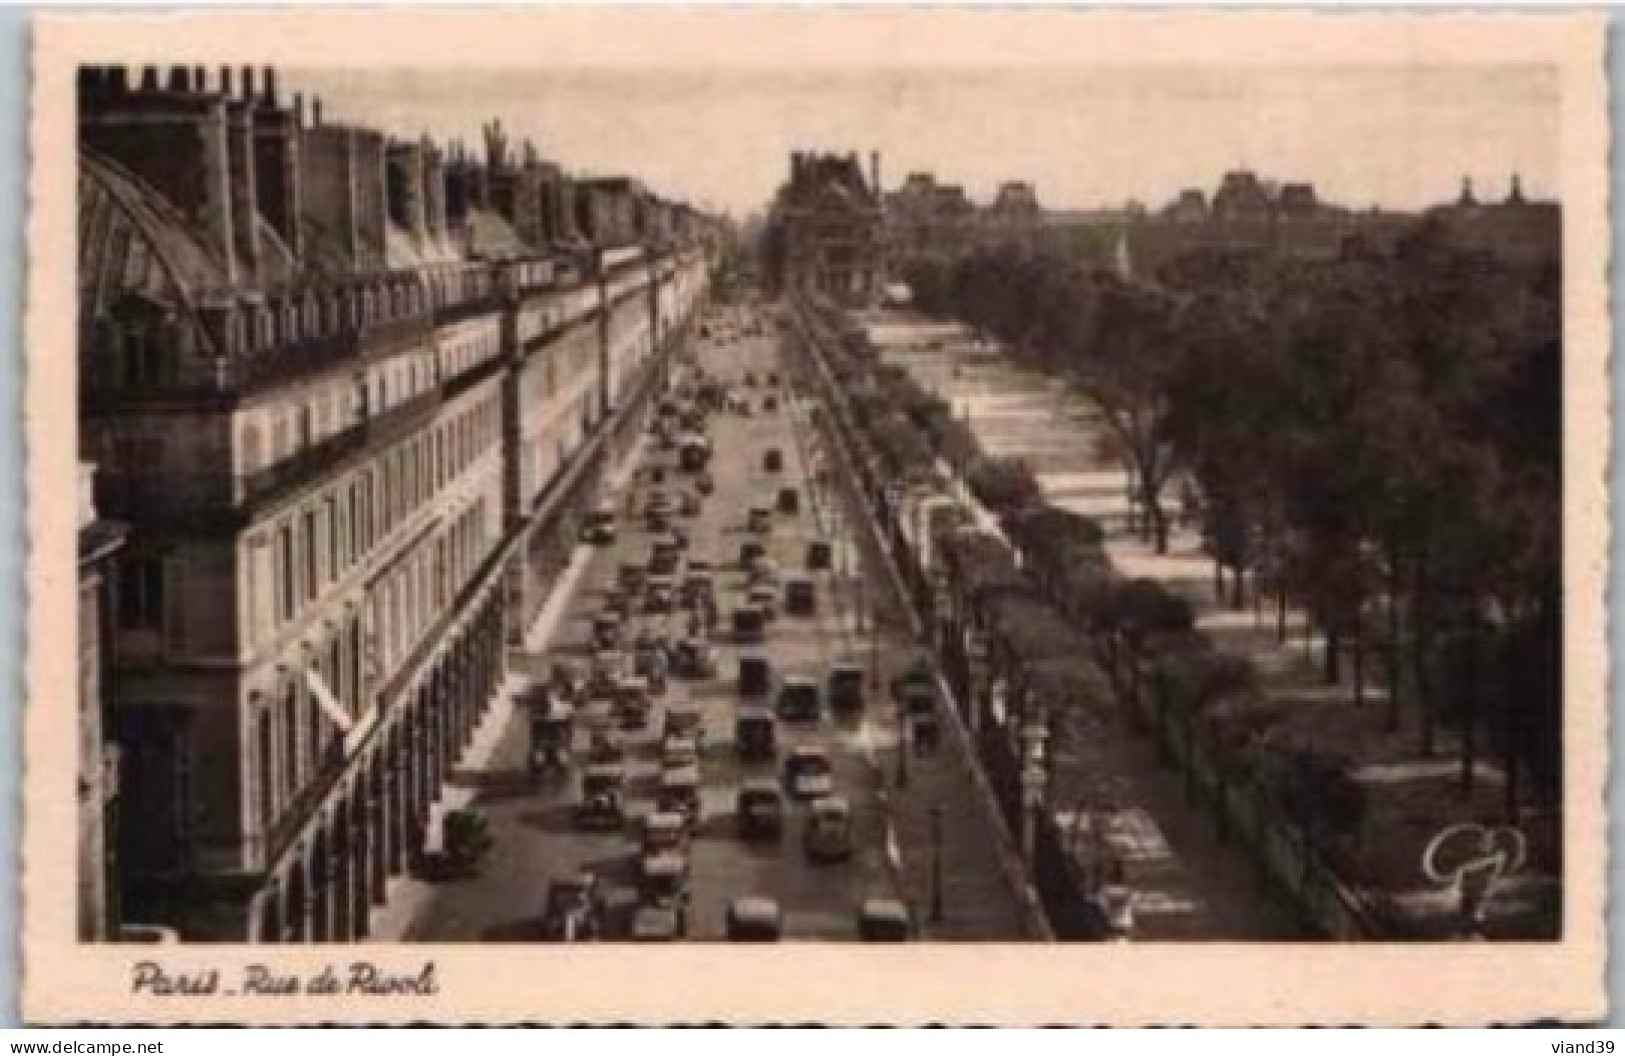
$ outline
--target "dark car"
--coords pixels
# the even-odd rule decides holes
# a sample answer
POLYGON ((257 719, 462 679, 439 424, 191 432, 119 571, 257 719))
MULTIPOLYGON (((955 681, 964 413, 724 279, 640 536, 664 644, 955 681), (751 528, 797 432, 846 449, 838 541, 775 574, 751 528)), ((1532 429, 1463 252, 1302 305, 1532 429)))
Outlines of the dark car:
POLYGON ((852 662, 837 662, 831 666, 828 679, 828 697, 831 710, 846 713, 863 710, 865 704, 865 686, 866 672, 862 665, 852 662))
POLYGON ((871 898, 861 903, 857 913, 859 938, 866 942, 908 942, 912 936, 913 928, 910 914, 905 904, 895 899, 871 898))
POLYGON ((784 678, 778 695, 777 708, 779 715, 787 721, 798 722, 816 722, 821 717, 822 707, 820 684, 814 679, 804 675, 789 675, 784 678))
POLYGON ((765 612, 760 607, 753 605, 744 605, 734 610, 732 617, 733 636, 737 643, 758 644, 765 641, 767 617, 765 612))
POLYGON ((784 602, 785 611, 788 615, 808 617, 816 615, 817 609, 817 595, 815 582, 809 578, 799 577, 788 580, 785 587, 784 602))
POLYGON ((773 678, 771 661, 767 657, 760 655, 748 654, 740 657, 738 663, 738 689, 740 697, 749 697, 765 695, 771 690, 773 678))
POLYGON ((735 751, 744 760, 772 760, 777 754, 777 723, 771 711, 765 707, 743 706, 737 712, 735 723, 735 751))
POLYGON ((741 839, 752 842, 777 840, 782 836, 784 825, 784 803, 781 791, 771 778, 751 778, 742 783, 736 796, 736 814, 738 830, 741 839))

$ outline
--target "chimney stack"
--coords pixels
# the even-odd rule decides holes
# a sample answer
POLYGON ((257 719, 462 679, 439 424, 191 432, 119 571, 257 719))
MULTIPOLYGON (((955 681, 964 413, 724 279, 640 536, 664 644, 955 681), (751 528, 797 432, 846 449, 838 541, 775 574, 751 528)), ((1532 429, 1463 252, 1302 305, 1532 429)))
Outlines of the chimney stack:
POLYGON ((264 100, 267 106, 275 108, 278 104, 276 74, 274 67, 266 66, 264 70, 264 100))
POLYGON ((243 66, 242 71, 242 100, 250 103, 255 97, 255 75, 254 68, 250 66, 243 66))
POLYGON ((149 65, 143 67, 140 88, 141 92, 157 92, 159 85, 158 69, 154 66, 149 65))
POLYGON ((178 66, 171 69, 168 81, 168 91, 186 94, 189 90, 190 77, 188 67, 178 66))
POLYGON ((880 152, 871 150, 870 160, 872 191, 877 199, 881 196, 882 190, 881 185, 880 152))
POLYGON ((223 95, 229 98, 233 93, 233 76, 232 67, 228 66, 222 66, 220 70, 220 90, 223 95))
POLYGON ((193 68, 193 87, 197 92, 202 93, 207 92, 207 72, 204 66, 199 65, 193 68))
POLYGON ((312 96, 312 127, 322 127, 322 104, 319 96, 312 96))
POLYGON ((295 127, 303 129, 305 126, 305 109, 303 93, 295 92, 293 98, 293 110, 295 127))

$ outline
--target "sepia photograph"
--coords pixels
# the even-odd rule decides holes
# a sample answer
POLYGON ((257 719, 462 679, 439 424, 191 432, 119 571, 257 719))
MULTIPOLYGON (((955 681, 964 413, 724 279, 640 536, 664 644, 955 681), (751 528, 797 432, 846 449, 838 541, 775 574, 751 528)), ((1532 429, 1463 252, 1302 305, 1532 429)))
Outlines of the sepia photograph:
POLYGON ((1318 957, 1369 947, 1408 967, 1354 972, 1376 1004, 1307 1002, 1286 1021, 1449 1018, 1454 999, 1421 980, 1464 957, 1505 974, 1507 1014, 1580 1008, 1601 986, 1606 222, 1600 22, 1367 19, 1410 44, 1387 50, 1315 17, 1207 20, 1227 34, 1150 58, 1145 20, 1097 36, 1080 16, 736 10, 448 19, 448 40, 512 40, 467 66, 427 56, 433 28, 349 12, 334 56, 301 46, 320 16, 57 19, 37 51, 31 320, 30 422, 33 542, 25 976, 94 960, 105 974, 75 1009, 234 1019, 174 1000, 320 996, 325 965, 344 995, 324 1019, 436 1018, 364 999, 511 990, 520 1019, 545 1019, 507 964, 619 974, 618 1002, 641 971, 796 977, 795 964, 736 944, 793 945, 830 973, 882 979, 871 943, 908 944, 915 979, 966 964, 1016 980, 1078 950, 1099 980, 1151 953, 1214 976, 1318 957), (982 29, 1032 44, 976 50, 982 29), (1275 30, 1277 46, 1246 52, 1248 29, 1275 30), (690 946, 680 962, 623 943, 690 946))

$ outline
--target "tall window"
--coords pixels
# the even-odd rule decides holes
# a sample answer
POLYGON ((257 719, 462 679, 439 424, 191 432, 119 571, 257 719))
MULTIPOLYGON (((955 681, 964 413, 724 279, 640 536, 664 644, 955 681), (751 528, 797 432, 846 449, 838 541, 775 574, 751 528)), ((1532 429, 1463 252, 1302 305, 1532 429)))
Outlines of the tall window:
POLYGON ((276 820, 275 779, 275 769, 274 765, 275 745, 273 734, 273 709, 268 707, 260 711, 257 719, 258 731, 256 746, 258 761, 258 794, 259 814, 263 831, 268 833, 276 820))
POLYGON ((338 505, 335 497, 330 496, 325 499, 324 510, 327 522, 327 578, 330 583, 339 577, 340 565, 339 559, 340 549, 340 541, 338 505))
POLYGON ((292 527, 284 524, 278 531, 275 574, 277 581, 278 618, 285 622, 293 618, 296 605, 294 545, 292 527))
POLYGON ((290 682, 284 687, 282 703, 282 726, 283 746, 282 769, 284 785, 284 802, 290 802, 298 793, 301 787, 299 777, 300 772, 298 694, 296 685, 290 682))
POLYGON ((348 547, 346 555, 346 567, 353 564, 361 551, 360 536, 360 522, 359 501, 356 482, 352 481, 347 490, 347 523, 348 547))
POLYGON ((319 555, 318 551, 319 539, 317 532, 315 510, 304 512, 302 521, 301 542, 304 558, 304 572, 306 595, 306 600, 314 600, 318 593, 319 577, 319 555))

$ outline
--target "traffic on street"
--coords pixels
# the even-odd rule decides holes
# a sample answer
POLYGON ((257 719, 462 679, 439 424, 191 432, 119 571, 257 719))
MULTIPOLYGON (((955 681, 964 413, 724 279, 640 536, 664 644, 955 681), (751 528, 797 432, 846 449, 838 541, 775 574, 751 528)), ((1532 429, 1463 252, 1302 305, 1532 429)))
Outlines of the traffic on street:
POLYGON ((581 526, 586 563, 548 648, 515 658, 526 679, 486 764, 469 776, 479 791, 472 804, 490 841, 468 874, 436 883, 404 936, 419 941, 902 940, 919 936, 919 891, 911 892, 888 803, 896 745, 895 707, 874 666, 884 651, 889 684, 908 651, 876 622, 883 582, 844 511, 843 490, 830 482, 823 441, 811 431, 808 394, 795 390, 774 317, 756 307, 716 307, 702 322, 694 350, 677 360, 620 488, 606 493, 581 526))

